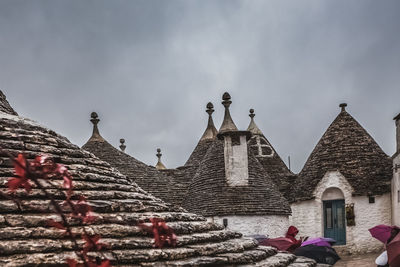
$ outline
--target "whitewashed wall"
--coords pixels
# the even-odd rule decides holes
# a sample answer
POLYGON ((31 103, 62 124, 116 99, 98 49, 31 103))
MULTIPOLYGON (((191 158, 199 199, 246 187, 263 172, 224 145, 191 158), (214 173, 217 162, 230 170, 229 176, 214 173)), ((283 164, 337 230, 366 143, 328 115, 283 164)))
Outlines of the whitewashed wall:
MULTIPOLYGON (((399 226, 400 226, 400 206, 398 192, 400 189, 400 168, 398 168, 397 171, 394 168, 394 174, 392 180, 392 224, 399 226)), ((400 167, 400 153, 399 155, 393 159, 394 167, 396 164, 400 167)))
POLYGON ((379 196, 375 196, 375 203, 370 204, 367 196, 362 196, 352 197, 353 188, 339 171, 334 172, 327 172, 316 188, 313 193, 316 199, 300 202, 292 203, 292 216, 290 216, 290 224, 296 226, 299 230, 299 235, 304 236, 316 237, 323 236, 323 218, 322 197, 324 192, 329 188, 337 188, 341 189, 345 200, 345 204, 354 203, 355 219, 356 226, 346 226, 346 247, 348 252, 357 254, 375 251, 382 249, 382 243, 371 237, 368 229, 379 224, 391 224, 391 198, 389 193, 379 196))
POLYGON ((223 224, 223 220, 224 218, 228 219, 228 224, 227 229, 240 232, 244 235, 253 235, 260 234, 267 235, 270 237, 280 237, 285 235, 287 230, 289 226, 289 220, 288 216, 280 215, 265 215, 263 216, 217 216, 206 218, 210 221, 213 221, 217 223, 223 224))

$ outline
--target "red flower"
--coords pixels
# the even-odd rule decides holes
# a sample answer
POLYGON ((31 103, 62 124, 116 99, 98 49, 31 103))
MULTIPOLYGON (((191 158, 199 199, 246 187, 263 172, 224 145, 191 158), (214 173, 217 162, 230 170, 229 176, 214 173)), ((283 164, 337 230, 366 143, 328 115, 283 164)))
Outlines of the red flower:
POLYGON ((172 228, 169 227, 162 219, 158 218, 151 218, 150 221, 153 224, 150 226, 143 224, 138 225, 143 229, 147 231, 152 233, 154 238, 154 246, 160 248, 164 247, 165 245, 172 246, 172 247, 176 246, 177 238, 172 228))
POLYGON ((31 189, 30 179, 27 177, 28 175, 29 170, 27 168, 27 163, 28 163, 24 155, 20 153, 16 159, 14 159, 15 177, 9 178, 8 183, 8 187, 11 192, 15 192, 18 188, 25 188, 26 192, 29 193, 31 189))

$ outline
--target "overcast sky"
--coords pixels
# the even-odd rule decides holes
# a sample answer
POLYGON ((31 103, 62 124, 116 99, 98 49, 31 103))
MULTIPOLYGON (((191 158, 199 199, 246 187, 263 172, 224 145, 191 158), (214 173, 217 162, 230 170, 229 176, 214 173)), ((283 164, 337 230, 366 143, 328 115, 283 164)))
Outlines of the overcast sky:
POLYGON ((290 154, 293 171, 299 172, 312 150, 324 132, 339 112, 338 104, 348 102, 347 109, 369 132, 388 155, 395 153, 395 128, 392 119, 400 110, 400 1, 351 1, 345 0, 315 1, 243 1, 171 0, 117 1, 60 0, 34 1, 0 0, 0 87, 19 114, 33 119, 55 130, 81 147, 91 135, 90 112, 95 111, 100 115, 99 131, 113 146, 118 146, 120 137, 126 138, 127 152, 148 164, 156 164, 156 147, 162 148, 163 161, 168 168, 184 164, 205 129, 207 121, 205 106, 209 100, 215 104, 214 120, 218 129, 223 117, 222 94, 227 90, 232 96, 231 114, 238 128, 246 129, 249 122, 248 109, 255 108, 256 122, 285 162, 290 154))

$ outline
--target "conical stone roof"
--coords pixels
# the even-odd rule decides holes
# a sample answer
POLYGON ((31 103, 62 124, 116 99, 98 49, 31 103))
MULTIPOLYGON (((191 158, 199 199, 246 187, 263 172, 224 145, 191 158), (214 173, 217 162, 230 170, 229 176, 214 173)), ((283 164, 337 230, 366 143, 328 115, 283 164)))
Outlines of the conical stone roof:
POLYGON ((288 199, 290 199, 292 188, 293 182, 297 176, 291 172, 268 140, 263 133, 259 128, 255 122, 254 118, 255 116, 254 109, 250 109, 250 115, 251 120, 247 130, 250 131, 252 136, 248 142, 248 150, 252 152, 263 167, 266 172, 271 178, 273 182, 277 185, 281 193, 288 199))
POLYGON ((174 183, 172 179, 158 171, 155 167, 147 165, 126 153, 114 147, 100 135, 97 124, 98 124, 99 120, 96 113, 92 114, 92 118, 91 120, 94 125, 93 132, 87 143, 82 146, 82 148, 94 154, 94 155, 108 163, 141 187, 148 192, 163 200, 173 204, 179 205, 180 201, 174 193, 174 183))
POLYGON ((321 138, 309 157, 296 182, 296 191, 295 196, 296 200, 304 200, 313 198, 312 193, 318 183, 328 171, 339 171, 348 181, 354 190, 353 195, 378 195, 390 192, 390 183, 392 176, 392 162, 389 156, 386 155, 375 141, 359 123, 345 110, 346 104, 341 104, 342 110, 329 127, 321 138))
POLYGON ((188 192, 183 202, 183 207, 192 212, 207 216, 238 215, 289 215, 291 212, 289 204, 279 191, 277 186, 273 182, 253 154, 249 151, 248 158, 249 186, 243 186, 231 187, 226 183, 224 153, 224 144, 222 140, 215 140, 202 161, 189 187, 188 192))
MULTIPOLYGON (((105 253, 106 257, 111 260, 113 265, 134 266, 214 266, 218 265, 241 266, 316 266, 312 261, 302 259, 286 253, 277 253, 275 249, 267 247, 257 247, 255 240, 243 239, 239 233, 223 230, 223 226, 207 222, 203 217, 179 210, 144 191, 129 179, 92 154, 72 144, 65 138, 31 120, 0 111, 0 155, 2 159, 0 176, 2 193, 8 192, 7 181, 14 171, 7 153, 17 154, 24 151, 29 159, 43 153, 50 156, 66 166, 74 179, 74 190, 87 198, 98 218, 95 223, 85 227, 88 231, 101 234, 103 242, 110 245, 105 253), (137 222, 141 220, 147 221, 155 217, 163 218, 179 237, 177 247, 160 249, 153 247, 153 238, 137 226, 137 222)), ((59 266, 66 265, 66 259, 74 257, 71 243, 59 229, 47 227, 47 220, 57 218, 48 199, 34 186, 29 195, 22 190, 16 194, 22 201, 18 204, 1 194, 0 199, 0 266, 59 266)), ((52 192, 50 188, 61 188, 62 181, 42 184, 52 192)), ((77 222, 71 222, 77 230, 83 226, 77 222)), ((65 198, 54 194, 54 198, 61 200, 65 198)))

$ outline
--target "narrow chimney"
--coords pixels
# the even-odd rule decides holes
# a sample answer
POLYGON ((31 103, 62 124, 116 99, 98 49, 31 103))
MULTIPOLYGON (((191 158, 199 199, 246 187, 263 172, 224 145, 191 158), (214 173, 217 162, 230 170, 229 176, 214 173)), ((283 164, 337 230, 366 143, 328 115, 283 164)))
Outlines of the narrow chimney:
POLYGON ((247 140, 251 134, 249 131, 239 131, 236 127, 230 115, 229 107, 232 102, 230 101, 231 97, 228 93, 224 93, 222 103, 225 108, 224 120, 218 133, 217 137, 224 140, 224 152, 225 174, 227 185, 232 187, 237 186, 247 186, 249 182, 248 161, 247 140))
POLYGON ((397 146, 396 152, 399 153, 400 153, 400 113, 395 117, 394 117, 396 128, 396 148, 397 146))

